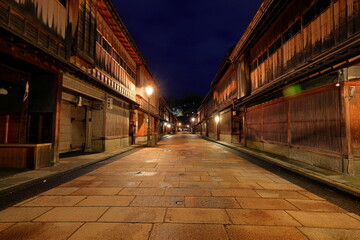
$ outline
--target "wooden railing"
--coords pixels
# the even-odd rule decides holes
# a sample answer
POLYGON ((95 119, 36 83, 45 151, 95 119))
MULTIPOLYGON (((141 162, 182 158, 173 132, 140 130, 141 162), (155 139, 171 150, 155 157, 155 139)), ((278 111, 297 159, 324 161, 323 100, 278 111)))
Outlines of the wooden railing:
POLYGON ((20 13, 16 11, 9 6, 2 2, 0 2, 0 23, 2 26, 10 31, 22 36, 35 45, 43 49, 64 59, 66 59, 66 47, 64 41, 38 26, 25 17, 20 13))

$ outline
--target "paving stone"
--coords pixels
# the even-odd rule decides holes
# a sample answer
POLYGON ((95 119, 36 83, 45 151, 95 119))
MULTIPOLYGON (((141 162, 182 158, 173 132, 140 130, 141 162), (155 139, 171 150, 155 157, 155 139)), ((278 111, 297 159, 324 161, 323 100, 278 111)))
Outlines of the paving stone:
POLYGON ((299 191, 299 193, 305 196, 310 199, 315 200, 325 200, 325 199, 319 196, 307 191, 299 191))
POLYGON ((189 172, 176 172, 176 176, 209 176, 209 173, 205 171, 197 172, 191 172, 187 171, 189 172))
POLYGON ((80 227, 83 223, 19 223, 1 233, 0 238, 6 240, 6 239, 17 240, 29 239, 34 240, 59 240, 66 239, 80 227))
POLYGON ((87 197, 76 205, 77 206, 128 206, 134 198, 134 196, 90 196, 88 197, 87 197))
POLYGON ((255 190, 261 197, 266 198, 274 198, 293 199, 305 199, 303 200, 310 199, 296 191, 278 190, 255 190))
POLYGON ((85 175, 80 177, 79 177, 73 180, 89 181, 91 181, 97 178, 94 176, 85 175))
POLYGON ((183 207, 185 202, 185 198, 183 197, 157 196, 136 196, 132 203, 131 202, 131 206, 135 206, 154 207, 183 207))
POLYGON ((201 180, 200 176, 167 176, 165 179, 165 181, 172 182, 192 182, 201 181, 201 180))
POLYGON ((152 181, 142 181, 140 185, 139 186, 139 187, 143 187, 160 188, 177 187, 179 187, 179 182, 162 182, 154 181, 156 182, 152 181))
POLYGON ((0 223, 0 232, 1 232, 9 228, 15 224, 16 223, 0 223))
POLYGON ((260 198, 244 198, 238 197, 236 198, 242 208, 249 209, 269 209, 288 210, 297 210, 297 208, 293 205, 283 199, 260 198))
POLYGON ((114 195, 118 194, 120 192, 122 188, 80 188, 80 189, 72 193, 71 195, 76 196, 99 196, 114 195))
POLYGON ((133 207, 112 207, 98 220, 101 222, 149 222, 147 223, 163 222, 165 214, 166 208, 155 208, 133 207))
POLYGON ((220 187, 219 182, 180 182, 179 185, 179 187, 186 188, 218 188, 220 187))
POLYGON ((360 216, 356 214, 352 213, 348 213, 346 214, 360 221, 360 216))
POLYGON ((155 224, 151 233, 150 240, 169 240, 167 239, 176 240, 224 240, 228 239, 227 234, 225 230, 223 225, 207 224, 172 224, 167 223, 163 224, 155 224))
POLYGON ((76 188, 92 187, 96 187, 102 184, 102 181, 78 181, 74 180, 69 182, 68 182, 61 185, 59 187, 65 188, 66 187, 72 188, 76 188))
POLYGON ((211 196, 210 190, 208 189, 189 188, 168 188, 167 190, 166 188, 165 195, 168 196, 211 196))
POLYGON ((231 219, 234 224, 249 225, 262 225, 285 226, 301 226, 300 223, 295 220, 288 214, 282 210, 257 210, 237 209, 226 209, 231 219))
POLYGON ((71 240, 103 240, 107 239, 126 240, 148 240, 152 226, 151 224, 138 224, 116 223, 86 223, 68 239, 71 240))
POLYGON ((192 208, 230 208, 240 208, 240 206, 237 201, 233 198, 225 197, 186 197, 185 200, 185 207, 192 208))
POLYGON ((331 212, 346 212, 345 210, 331 203, 325 201, 311 200, 304 200, 292 199, 288 199, 289 202, 294 205, 301 210, 306 211, 312 211, 331 212))
POLYGON ((165 218, 165 222, 180 223, 206 223, 223 224, 227 224, 231 223, 225 211, 226 210, 218 209, 212 209, 190 208, 169 208, 167 211, 165 218))
POLYGON ((17 222, 30 221, 43 214, 51 209, 51 207, 10 207, 0 212, 0 222, 17 222))
POLYGON ((297 228, 293 227, 266 226, 227 226, 226 229, 231 240, 237 240, 275 240, 308 240, 297 228))
POLYGON ((18 203, 13 206, 16 207, 21 206, 28 202, 32 201, 40 196, 41 195, 37 195, 37 196, 32 197, 18 203))
POLYGON ((258 183, 259 185, 265 189, 274 190, 293 190, 295 191, 304 190, 304 189, 296 185, 292 184, 288 184, 272 183, 258 183))
POLYGON ((312 228, 300 227, 299 230, 303 232, 310 240, 359 240, 360 238, 360 230, 355 230, 339 229, 319 228, 312 228))
POLYGON ((247 197, 260 197, 254 190, 250 189, 211 189, 211 192, 212 196, 230 196, 247 197))
POLYGON ((239 176, 241 177, 237 177, 235 178, 239 181, 237 182, 244 183, 274 183, 274 181, 268 178, 262 177, 249 177, 239 176))
POLYGON ((304 226, 309 227, 314 227, 335 228, 358 229, 360 229, 360 221, 357 220, 343 213, 330 213, 314 212, 292 211, 286 211, 304 226))
POLYGON ((98 185, 99 187, 112 188, 132 187, 136 187, 140 185, 141 181, 104 181, 99 185, 98 185))
POLYGON ((41 216, 35 219, 35 221, 48 222, 78 222, 97 221, 102 214, 109 208, 107 207, 56 207, 41 216))
POLYGON ((33 200, 22 205, 23 206, 73 206, 82 200, 86 198, 85 196, 42 196, 33 200))
POLYGON ((58 196, 63 195, 63 196, 67 195, 71 195, 74 192, 80 189, 81 188, 64 188, 56 187, 58 188, 54 188, 40 194, 41 195, 49 195, 56 196, 54 195, 58 196))
POLYGON ((215 177, 230 176, 234 176, 234 177, 238 176, 242 176, 241 173, 237 172, 229 172, 231 173, 227 172, 208 172, 209 175, 215 177))
POLYGON ((237 178, 236 178, 232 176, 201 176, 201 181, 216 182, 238 182, 237 178))
MULTIPOLYGON (((125 188, 119 192, 119 195, 134 195, 132 196, 139 195, 150 195, 148 196, 155 195, 164 195, 165 191, 165 188, 141 188, 137 187, 139 188, 125 188)), ((168 188, 171 189, 173 188, 168 188)))
POLYGON ((184 167, 178 168, 180 167, 174 168, 176 167, 159 167, 158 166, 157 171, 164 171, 168 172, 170 171, 181 172, 185 171, 185 168, 184 167))
POLYGON ((230 188, 247 189, 264 189, 261 186, 256 183, 249 183, 231 182, 219 182, 220 188, 230 188))

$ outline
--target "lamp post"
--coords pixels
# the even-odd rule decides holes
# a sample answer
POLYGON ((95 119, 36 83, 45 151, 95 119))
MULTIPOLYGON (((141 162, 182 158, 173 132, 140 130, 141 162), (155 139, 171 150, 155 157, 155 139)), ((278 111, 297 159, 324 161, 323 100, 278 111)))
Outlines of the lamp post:
POLYGON ((153 88, 150 86, 149 86, 145 88, 147 96, 148 96, 148 115, 147 136, 147 146, 151 146, 152 145, 151 142, 150 136, 151 132, 150 123, 150 96, 151 96, 153 92, 153 88))
POLYGON ((191 118, 192 128, 192 132, 194 135, 195 131, 195 127, 194 122, 195 124, 195 118, 193 117, 191 118))
POLYGON ((216 140, 220 140, 220 135, 219 137, 220 133, 219 129, 220 131, 219 127, 220 117, 218 116, 215 117, 216 127, 216 140))

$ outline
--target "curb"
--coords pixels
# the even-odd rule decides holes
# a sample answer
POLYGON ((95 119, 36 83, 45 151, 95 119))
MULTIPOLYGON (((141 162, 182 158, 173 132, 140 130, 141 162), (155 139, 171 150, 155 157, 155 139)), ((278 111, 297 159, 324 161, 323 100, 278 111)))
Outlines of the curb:
POLYGON ((272 157, 260 155, 254 152, 249 149, 239 147, 235 147, 212 139, 207 137, 202 136, 203 139, 219 144, 232 149, 238 151, 267 162, 278 166, 303 176, 319 182, 328 186, 336 189, 357 199, 360 199, 360 189, 344 184, 322 176, 315 172, 304 168, 299 167, 272 157))

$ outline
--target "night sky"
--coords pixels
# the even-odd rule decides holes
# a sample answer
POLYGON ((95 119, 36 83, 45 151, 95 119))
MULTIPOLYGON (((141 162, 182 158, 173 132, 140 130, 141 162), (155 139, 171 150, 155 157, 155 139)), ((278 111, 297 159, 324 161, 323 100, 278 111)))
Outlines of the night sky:
POLYGON ((262 0, 135 0, 113 0, 123 21, 148 65, 151 72, 160 86, 160 91, 164 97, 182 97, 188 93, 194 93, 205 96, 209 90, 210 84, 213 79, 229 48, 236 44, 258 8, 262 0))

